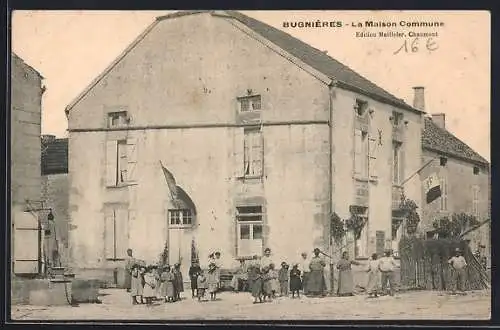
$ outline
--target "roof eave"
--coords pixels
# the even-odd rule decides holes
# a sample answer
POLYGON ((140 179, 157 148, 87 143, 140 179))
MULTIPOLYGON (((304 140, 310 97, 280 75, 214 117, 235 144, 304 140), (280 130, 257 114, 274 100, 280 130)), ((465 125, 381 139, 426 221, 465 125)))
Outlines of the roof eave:
POLYGON ((460 160, 476 165, 478 165, 489 168, 490 164, 489 162, 485 160, 481 161, 462 156, 442 150, 432 147, 425 143, 422 143, 422 147, 423 149, 428 151, 437 153, 441 155, 460 160))
POLYGON ((338 86, 347 90, 354 91, 372 98, 372 99, 394 106, 407 110, 420 115, 427 113, 417 109, 407 104, 403 101, 400 103, 396 102, 393 100, 365 90, 342 81, 338 81, 337 84, 338 86))

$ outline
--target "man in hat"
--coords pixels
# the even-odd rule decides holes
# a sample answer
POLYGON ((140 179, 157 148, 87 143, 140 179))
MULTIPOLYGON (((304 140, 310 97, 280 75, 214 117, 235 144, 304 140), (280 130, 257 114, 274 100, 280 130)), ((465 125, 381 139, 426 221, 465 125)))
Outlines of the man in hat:
POLYGON ((387 283, 389 283, 389 293, 392 297, 394 294, 394 270, 397 266, 397 265, 392 255, 392 249, 385 249, 385 255, 379 259, 379 263, 378 267, 381 273, 382 283, 381 288, 384 293, 386 293, 387 283))
POLYGON ((457 289, 463 293, 465 292, 464 288, 465 280, 465 269, 467 265, 465 259, 461 254, 460 248, 455 248, 455 256, 451 257, 448 262, 452 268, 452 282, 453 280, 452 289, 452 294, 455 294, 457 289))

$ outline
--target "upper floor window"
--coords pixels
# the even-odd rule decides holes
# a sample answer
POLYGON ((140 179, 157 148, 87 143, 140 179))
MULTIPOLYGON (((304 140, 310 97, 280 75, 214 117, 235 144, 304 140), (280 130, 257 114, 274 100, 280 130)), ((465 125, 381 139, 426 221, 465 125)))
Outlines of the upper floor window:
POLYGON ((368 134, 356 128, 354 136, 354 172, 356 176, 365 179, 368 177, 369 148, 368 143, 368 134))
POLYGON ((136 143, 136 139, 131 138, 127 140, 114 140, 106 142, 106 186, 109 187, 119 186, 130 182, 135 181, 135 172, 137 160, 136 143))
POLYGON ((479 175, 480 171, 479 167, 475 166, 473 168, 473 174, 475 175, 479 175))
POLYGON ((108 113, 108 127, 110 128, 123 126, 128 124, 128 116, 126 111, 121 111, 119 112, 112 112, 108 113))
POLYGON ((170 210, 168 211, 169 215, 169 222, 171 226, 189 226, 193 224, 193 212, 189 209, 173 209, 175 210, 170 210))
POLYGON ((244 173, 245 177, 261 177, 263 170, 263 141, 262 132, 258 129, 244 129, 244 173))
POLYGON ((393 127, 400 127, 403 121, 403 113, 397 112, 398 111, 393 111, 392 114, 392 121, 393 127))
POLYGON ((260 111, 261 109, 261 96, 259 95, 251 95, 249 96, 239 97, 238 100, 241 112, 256 111, 260 111))
POLYGON ((357 116, 359 117, 363 117, 367 112, 368 107, 368 103, 365 101, 357 99, 356 101, 355 110, 357 116))

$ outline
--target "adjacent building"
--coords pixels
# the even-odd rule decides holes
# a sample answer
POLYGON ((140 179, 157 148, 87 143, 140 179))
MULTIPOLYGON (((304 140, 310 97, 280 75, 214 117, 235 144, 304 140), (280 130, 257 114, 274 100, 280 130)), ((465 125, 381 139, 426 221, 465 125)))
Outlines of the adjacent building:
POLYGON ((10 148, 11 162, 10 167, 11 189, 11 208, 12 230, 11 235, 12 273, 18 275, 33 275, 38 274, 41 268, 41 254, 40 237, 41 233, 37 210, 41 204, 41 192, 40 188, 41 182, 41 158, 40 154, 41 114, 42 96, 45 89, 42 85, 43 78, 40 73, 15 54, 11 55, 11 143, 10 148))
MULTIPOLYGON (((434 229, 432 225, 434 221, 446 216, 451 220, 453 214, 463 213, 475 216, 478 221, 482 223, 491 218, 490 209, 491 200, 490 191, 490 166, 489 162, 446 129, 445 113, 437 113, 425 118, 422 139, 422 170, 419 175, 423 181, 432 173, 436 173, 440 181, 441 197, 430 203, 423 203, 421 231, 432 235, 434 229)), ((490 239, 490 226, 488 222, 464 237, 469 240, 472 251, 479 250, 489 258, 491 250, 490 239)), ((416 105, 423 110, 424 101, 423 88, 421 94, 416 95, 416 105)))
POLYGON ((52 135, 42 135, 41 172, 42 177, 41 188, 42 199, 45 205, 49 210, 44 210, 41 218, 44 231, 44 249, 48 264, 53 266, 68 265, 68 260, 67 252, 68 248, 68 222, 69 216, 68 212, 69 202, 68 161, 68 138, 57 138, 52 135), (49 218, 49 211, 53 215, 49 218))
MULTIPOLYGON (((154 262, 167 246, 170 262, 181 262, 186 272, 194 250, 203 263, 211 252, 219 250, 228 266, 236 259, 262 254, 264 248, 270 247, 277 261, 297 259, 302 251, 311 252, 315 246, 327 252, 330 247, 330 214, 335 211, 343 220, 355 215, 363 219, 363 230, 358 240, 349 235, 348 247, 356 257, 366 257, 393 245, 391 222, 402 188, 400 184, 421 167, 422 113, 319 50, 271 26, 234 11, 202 11, 173 14, 158 18, 91 84, 66 109, 69 125, 69 248, 73 269, 80 277, 97 276, 111 280, 116 269, 122 267, 127 248, 132 248, 136 256, 154 262), (176 180, 177 193, 173 194, 166 182, 161 163, 176 180)), ((405 195, 421 205, 421 183, 417 177, 404 184, 405 195)))

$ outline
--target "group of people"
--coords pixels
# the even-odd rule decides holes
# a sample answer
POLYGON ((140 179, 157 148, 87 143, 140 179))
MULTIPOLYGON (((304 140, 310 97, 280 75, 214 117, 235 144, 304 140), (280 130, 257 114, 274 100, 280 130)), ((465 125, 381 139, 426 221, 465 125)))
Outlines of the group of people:
MULTIPOLYGON (((250 292, 254 299, 254 303, 260 303, 272 300, 277 297, 300 297, 301 292, 307 296, 318 297, 326 296, 327 291, 325 272, 326 263, 318 248, 314 249, 312 258, 308 258, 307 253, 302 253, 300 261, 292 263, 291 268, 287 262, 282 261, 278 270, 272 259, 271 249, 266 248, 262 258, 255 256, 249 260, 240 260, 240 269, 232 276, 231 287, 238 292, 242 284, 246 290, 250 292)), ((155 300, 162 300, 166 302, 173 302, 181 300, 181 294, 184 290, 183 277, 178 263, 173 266, 156 264, 147 266, 132 257, 132 252, 129 248, 126 270, 126 282, 127 288, 131 295, 133 304, 150 304, 155 300)), ((208 266, 206 270, 202 269, 198 260, 193 261, 189 270, 192 298, 196 298, 200 301, 206 301, 205 295, 208 292, 212 301, 217 299, 217 294, 221 288, 221 271, 222 265, 220 252, 216 252, 209 255, 208 266)), ((394 296, 395 286, 394 271, 397 265, 390 250, 386 250, 383 256, 379 258, 377 254, 373 254, 367 263, 368 281, 366 288, 369 297, 374 298, 385 292, 394 296)), ((341 259, 337 263, 338 276, 337 295, 342 297, 354 295, 354 285, 352 269, 352 265, 363 265, 357 261, 350 259, 348 253, 344 252, 341 259)), ((450 265, 455 271, 454 279, 459 289, 463 288, 465 260, 457 248, 456 255, 449 260, 450 265)))

